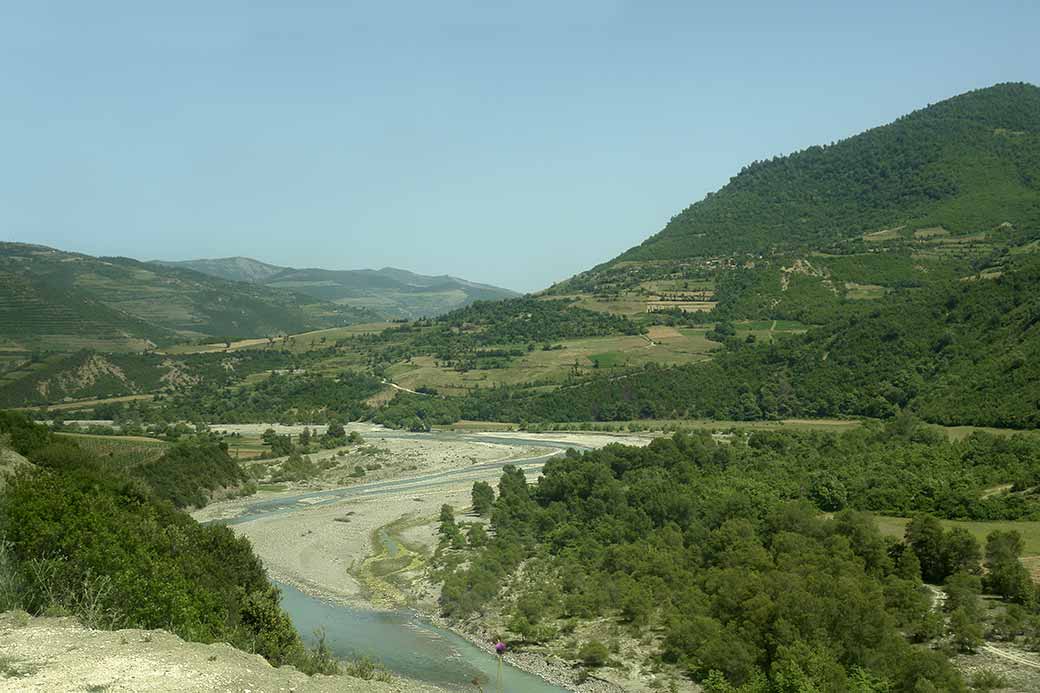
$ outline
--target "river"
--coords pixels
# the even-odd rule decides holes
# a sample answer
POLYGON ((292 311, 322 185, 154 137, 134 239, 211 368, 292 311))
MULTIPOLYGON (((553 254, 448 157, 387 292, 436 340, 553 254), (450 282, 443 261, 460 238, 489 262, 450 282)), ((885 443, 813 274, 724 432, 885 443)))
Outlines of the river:
MULTIPOLYGON (((381 662, 387 669, 401 676, 454 691, 478 691, 473 680, 481 680, 484 691, 495 691, 500 676, 502 691, 530 693, 560 693, 565 690, 506 663, 455 634, 434 625, 414 611, 364 609, 327 601, 304 593, 290 585, 274 582, 282 593, 282 605, 305 640, 313 643, 315 630, 324 630, 327 644, 335 655, 342 658, 365 656, 381 662)), ((274 514, 295 513, 358 496, 368 497, 428 488, 442 484, 455 483, 476 473, 489 474, 509 463, 522 468, 529 474, 536 474, 552 455, 541 454, 535 457, 483 464, 459 469, 423 474, 408 478, 354 485, 342 488, 310 492, 258 501, 247 506, 242 513, 225 521, 229 524, 237 524, 274 514)), ((445 438, 500 443, 517 446, 554 449, 554 454, 566 448, 587 449, 583 446, 559 441, 452 434, 408 434, 389 431, 365 435, 369 438, 445 438)))

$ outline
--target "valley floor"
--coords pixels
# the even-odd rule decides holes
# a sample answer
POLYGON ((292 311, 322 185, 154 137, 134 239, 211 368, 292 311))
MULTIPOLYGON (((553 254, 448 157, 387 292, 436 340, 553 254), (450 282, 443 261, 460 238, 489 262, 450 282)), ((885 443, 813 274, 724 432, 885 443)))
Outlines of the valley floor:
MULTIPOLYGON (((615 442, 639 445, 649 443, 650 437, 585 434, 484 433, 434 439, 433 435, 415 439, 394 439, 396 434, 373 427, 359 429, 369 444, 388 450, 392 457, 408 459, 407 465, 388 464, 377 481, 366 480, 346 489, 336 485, 335 474, 283 492, 264 492, 252 497, 216 503, 193 514, 200 521, 238 518, 232 526, 238 534, 249 538, 272 578, 293 586, 310 595, 356 607, 386 609, 408 606, 436 619, 439 588, 424 579, 427 560, 437 545, 437 519, 442 504, 453 505, 460 520, 475 521, 476 517, 460 515, 470 505, 472 482, 482 480, 497 485, 503 463, 517 463, 533 482, 547 458, 562 452, 560 444, 599 447, 615 442), (284 511, 241 517, 259 503, 283 501, 292 504, 284 511), (524 441, 525 447, 509 444, 511 440, 524 441), (544 439, 545 447, 530 444, 544 439)), ((538 654, 510 653, 510 663, 563 686, 573 687, 573 670, 563 661, 550 661, 538 654)), ((439 622, 486 650, 490 647, 492 635, 471 624, 465 627, 439 622)), ((643 690, 592 679, 580 691, 643 690)))

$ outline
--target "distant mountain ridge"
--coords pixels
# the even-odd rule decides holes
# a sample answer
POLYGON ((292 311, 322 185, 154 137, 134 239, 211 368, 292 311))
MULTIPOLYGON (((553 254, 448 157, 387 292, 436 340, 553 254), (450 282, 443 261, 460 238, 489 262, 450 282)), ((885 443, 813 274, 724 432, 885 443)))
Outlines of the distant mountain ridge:
POLYGON ((303 293, 261 285, 225 280, 184 268, 168 267, 121 257, 96 257, 31 244, 2 242, 0 246, 0 347, 29 350, 74 351, 87 347, 104 351, 138 351, 156 345, 194 339, 260 337, 376 321, 380 317, 364 309, 322 301, 303 293))
POLYGON ((282 267, 243 257, 231 257, 182 261, 153 261, 164 266, 185 268, 229 280, 246 282, 295 291, 323 301, 373 311, 386 318, 407 318, 434 317, 481 300, 496 300, 519 296, 516 292, 447 275, 429 276, 391 267, 379 269, 339 270, 282 267))
POLYGON ((250 283, 263 283, 268 278, 286 270, 287 268, 269 264, 248 257, 236 256, 227 258, 203 259, 184 261, 152 261, 152 263, 166 266, 191 269, 199 272, 231 281, 238 281, 250 283))

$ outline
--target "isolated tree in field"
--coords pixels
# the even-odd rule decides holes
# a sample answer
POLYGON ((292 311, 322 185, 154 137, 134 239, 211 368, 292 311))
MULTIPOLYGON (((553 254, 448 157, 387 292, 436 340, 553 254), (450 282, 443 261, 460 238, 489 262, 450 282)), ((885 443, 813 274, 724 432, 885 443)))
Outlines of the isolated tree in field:
POLYGON ((454 511, 451 505, 445 504, 441 506, 439 519, 440 523, 439 532, 443 537, 452 538, 459 534, 459 530, 454 519, 454 511))
POLYGON ((487 482, 479 481, 473 484, 471 496, 472 496, 472 504, 474 512, 481 516, 489 516, 495 499, 494 489, 487 482))
POLYGON ((311 432, 309 427, 305 427, 301 433, 299 437, 299 442, 301 446, 305 448, 309 446, 311 441, 311 432))
POLYGON ((271 440, 271 450, 272 454, 279 457, 288 455, 292 453, 294 448, 289 435, 276 435, 271 440))
POLYGON ((346 434, 343 424, 337 420, 329 423, 327 430, 327 435, 331 437, 339 439, 344 437, 346 434))

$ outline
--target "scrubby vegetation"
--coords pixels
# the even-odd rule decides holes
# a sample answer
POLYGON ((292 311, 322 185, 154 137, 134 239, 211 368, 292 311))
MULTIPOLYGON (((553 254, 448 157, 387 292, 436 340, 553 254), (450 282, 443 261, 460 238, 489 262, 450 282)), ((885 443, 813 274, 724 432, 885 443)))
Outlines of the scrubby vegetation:
MULTIPOLYGON (((0 412, 0 434, 37 465, 37 469, 14 475, 0 499, 0 610, 18 607, 37 614, 74 613, 92 627, 166 628, 186 639, 204 642, 227 641, 242 649, 259 653, 276 665, 291 663, 311 672, 319 668, 322 660, 307 652, 286 614, 279 607, 279 592, 271 586, 247 540, 236 538, 230 529, 219 525, 203 526, 155 495, 144 483, 111 470, 68 439, 59 438, 19 415, 0 412)), ((181 462, 204 452, 181 449, 170 454, 181 462)))

